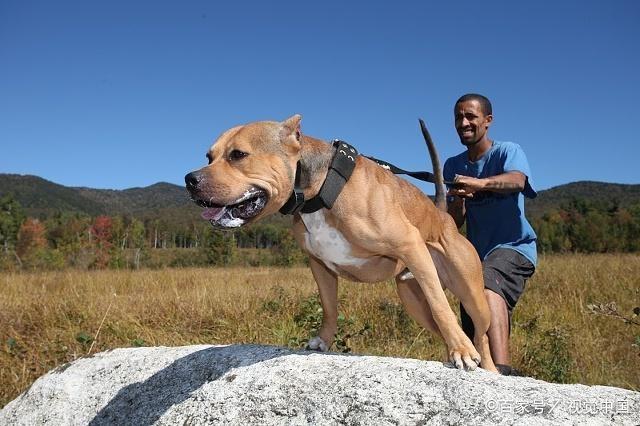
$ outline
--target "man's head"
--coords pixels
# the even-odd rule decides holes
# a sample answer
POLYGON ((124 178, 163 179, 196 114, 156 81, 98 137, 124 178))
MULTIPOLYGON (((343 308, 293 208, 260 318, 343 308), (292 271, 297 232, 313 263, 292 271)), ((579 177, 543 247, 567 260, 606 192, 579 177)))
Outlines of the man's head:
POLYGON ((489 99, 482 95, 470 93, 464 95, 458 99, 454 107, 454 113, 455 127, 462 143, 466 146, 471 146, 485 139, 489 128, 493 119, 492 112, 492 107, 489 99))

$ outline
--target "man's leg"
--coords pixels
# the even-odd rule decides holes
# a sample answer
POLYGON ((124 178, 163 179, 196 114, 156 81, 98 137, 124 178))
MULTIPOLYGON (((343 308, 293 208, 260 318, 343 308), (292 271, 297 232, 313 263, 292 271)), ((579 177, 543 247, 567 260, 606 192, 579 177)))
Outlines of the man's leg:
MULTIPOLYGON (((483 262, 483 274, 485 286, 485 294, 489 307, 491 318, 491 323, 487 333, 492 357, 497 368, 503 374, 510 374, 511 369, 510 364, 509 337, 512 311, 524 290, 526 280, 531 277, 535 269, 533 265, 522 255, 515 250, 507 249, 496 249, 487 256, 483 262)), ((460 306, 461 313, 462 327, 467 335, 473 336, 474 328, 471 320, 462 306, 460 306)))
POLYGON ((489 306, 491 322, 487 333, 491 354, 495 364, 507 365, 511 365, 509 347, 510 323, 510 317, 506 302, 503 298, 492 290, 485 288, 484 292, 489 306))

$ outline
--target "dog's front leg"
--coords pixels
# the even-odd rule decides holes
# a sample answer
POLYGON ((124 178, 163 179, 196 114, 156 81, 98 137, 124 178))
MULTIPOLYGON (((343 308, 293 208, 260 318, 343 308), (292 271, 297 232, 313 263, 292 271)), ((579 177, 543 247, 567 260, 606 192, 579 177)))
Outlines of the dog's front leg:
POLYGON ((317 336, 312 337, 307 345, 307 349, 322 351, 328 351, 333 343, 337 329, 337 290, 338 282, 337 275, 318 260, 311 256, 309 258, 311 270, 318 287, 323 313, 322 325, 317 336))
POLYGON ((416 232, 407 239, 400 252, 402 259, 414 275, 420 286, 428 303, 434 320, 438 327, 447 346, 450 361, 454 363, 457 368, 474 369, 480 364, 481 359, 479 354, 469 339, 462 330, 448 302, 439 279, 435 265, 431 256, 419 233, 416 232))

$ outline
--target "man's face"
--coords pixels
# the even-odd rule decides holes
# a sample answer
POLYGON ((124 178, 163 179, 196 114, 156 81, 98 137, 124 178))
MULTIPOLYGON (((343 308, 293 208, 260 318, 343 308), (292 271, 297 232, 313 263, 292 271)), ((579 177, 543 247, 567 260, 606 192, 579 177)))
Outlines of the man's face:
POLYGON ((473 146, 484 138, 492 121, 492 115, 485 115, 482 110, 481 104, 475 100, 471 100, 457 103, 454 110, 455 127, 462 144, 466 146, 473 146))

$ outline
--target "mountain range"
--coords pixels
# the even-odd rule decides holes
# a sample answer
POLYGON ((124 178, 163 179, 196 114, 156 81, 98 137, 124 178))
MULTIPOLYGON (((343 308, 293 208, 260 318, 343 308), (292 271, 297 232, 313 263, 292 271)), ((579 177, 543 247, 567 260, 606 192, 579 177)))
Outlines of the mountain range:
MULTIPOLYGON (((33 175, 0 174, 0 197, 11 191, 29 216, 43 218, 48 217, 59 212, 72 212, 92 216, 103 215, 130 215, 143 219, 152 219, 166 220, 178 225, 183 223, 187 224, 198 218, 201 208, 192 203, 184 187, 164 182, 157 183, 146 187, 121 190, 97 189, 82 187, 67 187, 33 175)), ((526 201, 527 216, 534 218, 542 216, 545 212, 576 199, 608 203, 616 200, 622 207, 640 201, 640 184, 633 185, 587 181, 566 184, 540 191, 536 199, 526 201)))

